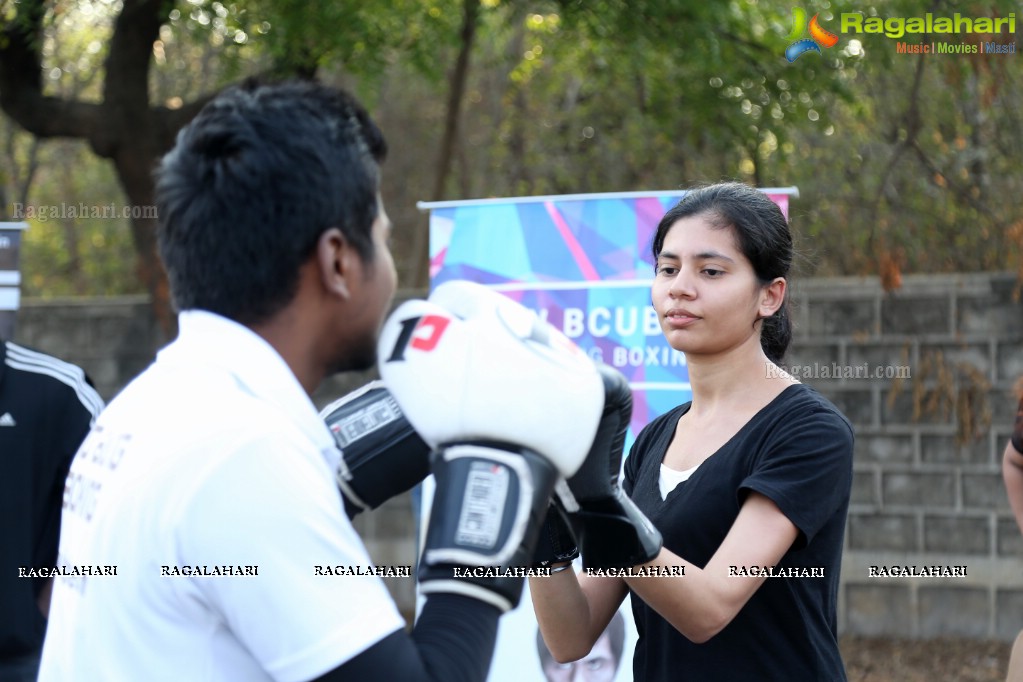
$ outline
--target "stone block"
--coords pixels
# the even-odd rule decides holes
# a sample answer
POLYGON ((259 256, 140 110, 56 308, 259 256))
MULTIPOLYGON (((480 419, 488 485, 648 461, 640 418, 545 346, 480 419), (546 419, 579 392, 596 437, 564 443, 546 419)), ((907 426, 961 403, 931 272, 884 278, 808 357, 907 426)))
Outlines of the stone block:
POLYGON ((82 318, 81 311, 66 311, 48 308, 45 315, 38 311, 23 315, 16 328, 13 340, 18 343, 76 364, 80 364, 80 355, 91 352, 93 336, 89 324, 82 318))
MULTIPOLYGON (((995 428, 1003 428, 1011 432, 1018 406, 1019 400, 1010 385, 1002 389, 994 388, 989 395, 989 404, 991 412, 991 421, 995 428)), ((1004 442, 1000 445, 999 450, 1004 448, 1004 442)))
POLYGON ((140 356, 124 355, 119 360, 117 367, 117 383, 120 387, 124 386, 146 369, 152 362, 154 358, 147 356, 140 356))
POLYGON ((817 336, 872 335, 878 330, 875 312, 875 303, 873 299, 863 299, 861 300, 837 300, 824 302, 810 301, 808 305, 808 329, 810 337, 817 336))
POLYGON ((830 366, 839 362, 839 346, 835 344, 793 342, 786 354, 782 363, 783 367, 788 368, 794 365, 803 366, 817 364, 830 366))
POLYGON ((997 638, 1007 642, 1012 642, 1023 629, 1023 590, 1009 589, 998 589, 996 593, 995 634, 997 638))
POLYGON ((924 517, 924 551, 957 554, 989 555, 991 547, 988 517, 934 516, 929 515, 924 517))
POLYGON ((950 327, 951 301, 947 295, 930 297, 903 297, 896 294, 884 297, 881 302, 881 334, 896 334, 915 335, 947 333, 951 331, 950 327))
POLYGON ((1023 334, 1023 301, 1012 301, 1011 289, 1003 292, 996 292, 991 296, 964 296, 957 299, 957 331, 966 334, 974 333, 992 336, 1009 336, 1023 334))
POLYGON ((939 473, 906 471, 908 472, 887 472, 882 474, 882 504, 887 505, 942 507, 951 508, 957 506, 955 476, 951 473, 939 473))
POLYGON ((856 462, 877 462, 883 464, 911 464, 913 460, 913 437, 909 434, 885 435, 857 433, 856 437, 854 454, 856 462))
POLYGON ((861 470, 853 472, 850 503, 854 505, 869 505, 874 506, 880 503, 876 487, 876 476, 874 472, 869 470, 861 470))
POLYGON ((848 547, 853 550, 886 551, 916 551, 918 547, 916 521, 912 514, 900 514, 850 513, 848 519, 848 547))
POLYGON ((119 363, 117 358, 108 356, 88 363, 84 362, 77 363, 92 380, 97 391, 107 404, 124 385, 130 381, 131 377, 125 378, 126 369, 123 363, 119 363))
POLYGON ((999 518, 996 525, 996 536, 997 552, 999 556, 1008 556, 1023 557, 1023 533, 1020 529, 1014 518, 1010 516, 1006 518, 999 518))
MULTIPOLYGON (((900 391, 887 390, 880 397, 880 416, 882 425, 912 425, 917 424, 942 425, 955 423, 954 404, 954 395, 947 396, 939 392, 939 399, 931 406, 926 393, 921 397, 913 395, 913 385, 904 385, 900 391)), ((927 386, 925 390, 937 390, 932 386, 927 386)))
POLYGON ((808 383, 818 390, 838 408, 854 426, 870 426, 873 422, 873 393, 868 389, 856 389, 850 390, 840 389, 832 385, 828 386, 810 381, 808 383))
POLYGON ((960 475, 964 508, 991 509, 1002 511, 1009 511, 1008 500, 1001 473, 964 473, 960 475))
POLYGON ((800 376, 804 374, 803 368, 819 365, 830 367, 839 363, 839 348, 837 344, 802 344, 794 343, 789 349, 782 361, 781 365, 785 370, 800 376))
POLYGON ((1010 382, 1014 382, 1023 376, 1023 338, 1009 341, 1000 341, 996 347, 996 380, 1010 382))
POLYGON ((993 461, 991 451, 990 440, 986 438, 971 440, 964 443, 957 443, 955 435, 922 435, 920 441, 920 454, 921 462, 927 463, 980 465, 989 464, 993 461))
POLYGON ((919 636, 924 637, 957 636, 980 638, 987 636, 990 616, 990 608, 987 590, 978 588, 936 587, 923 586, 918 592, 919 621, 920 627, 919 636))
POLYGON ((911 636, 913 627, 912 616, 912 603, 909 584, 846 584, 846 613, 847 633, 868 636, 880 636, 891 635, 903 637, 911 636))
POLYGON ((894 343, 877 343, 853 341, 848 344, 846 352, 846 363, 855 369, 857 376, 863 375, 863 380, 890 381, 899 379, 907 380, 912 378, 912 370, 913 350, 909 342, 894 343))
POLYGON ((807 306, 805 297, 799 295, 794 292, 790 292, 790 317, 792 326, 793 342, 809 338, 809 311, 807 306))
POLYGON ((921 344, 919 353, 920 361, 917 370, 917 376, 922 379, 929 379, 934 377, 937 371, 937 364, 942 362, 950 374, 961 381, 967 380, 979 373, 981 379, 988 379, 991 371, 991 357, 989 345, 985 343, 945 343, 941 344, 921 344), (922 375, 928 368, 928 360, 930 364, 929 376, 922 375))

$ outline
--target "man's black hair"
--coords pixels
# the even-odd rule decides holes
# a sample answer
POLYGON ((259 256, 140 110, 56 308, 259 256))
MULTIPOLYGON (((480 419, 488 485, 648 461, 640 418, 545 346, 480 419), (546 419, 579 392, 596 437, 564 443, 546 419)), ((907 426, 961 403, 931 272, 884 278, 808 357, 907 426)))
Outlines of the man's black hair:
POLYGON ((174 306, 179 310, 204 309, 248 325, 264 321, 286 306, 297 292, 299 268, 313 253, 320 235, 336 226, 367 263, 373 259, 372 226, 378 214, 379 166, 386 154, 386 143, 381 132, 358 101, 346 92, 306 80, 267 85, 251 81, 218 94, 178 135, 175 147, 164 157, 157 171, 156 197, 159 215, 158 249, 168 274, 174 306))

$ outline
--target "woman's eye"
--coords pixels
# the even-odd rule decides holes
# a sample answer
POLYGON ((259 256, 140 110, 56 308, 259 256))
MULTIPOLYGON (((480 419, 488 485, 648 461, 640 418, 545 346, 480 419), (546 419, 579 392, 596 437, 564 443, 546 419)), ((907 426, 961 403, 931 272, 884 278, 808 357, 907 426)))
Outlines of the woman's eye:
POLYGON ((656 274, 660 275, 671 276, 677 273, 677 268, 671 266, 663 265, 657 267, 656 274))
POLYGON ((717 277, 725 272, 722 270, 711 268, 704 268, 702 272, 706 274, 711 277, 717 277))

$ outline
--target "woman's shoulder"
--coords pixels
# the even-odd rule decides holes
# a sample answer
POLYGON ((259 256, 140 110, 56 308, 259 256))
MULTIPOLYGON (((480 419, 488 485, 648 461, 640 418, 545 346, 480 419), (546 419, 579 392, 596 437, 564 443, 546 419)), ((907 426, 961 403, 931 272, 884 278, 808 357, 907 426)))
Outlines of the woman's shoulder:
POLYGON ((776 402, 779 409, 789 410, 797 409, 829 414, 833 415, 843 420, 848 421, 840 410, 826 397, 810 385, 803 383, 795 383, 780 393, 776 402))
POLYGON ((807 384, 797 383, 784 390, 769 407, 771 421, 788 423, 797 422, 806 425, 813 423, 829 429, 834 429, 847 433, 850 438, 854 435, 853 426, 846 416, 829 399, 807 384))

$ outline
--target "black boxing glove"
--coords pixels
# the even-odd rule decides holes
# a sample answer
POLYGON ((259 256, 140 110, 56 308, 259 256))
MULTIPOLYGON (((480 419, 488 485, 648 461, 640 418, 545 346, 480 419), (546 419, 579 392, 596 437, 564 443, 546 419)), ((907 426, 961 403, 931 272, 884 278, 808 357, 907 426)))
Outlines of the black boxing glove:
POLYGON ((532 566, 546 568, 555 563, 566 562, 572 562, 579 556, 578 541, 572 529, 570 521, 561 503, 557 488, 567 486, 562 478, 556 486, 540 531, 533 557, 532 566))
POLYGON ((597 365, 604 384, 605 400, 601 420, 590 450, 580 469, 567 480, 567 492, 559 485, 558 498, 580 543, 584 568, 612 568, 633 566, 649 561, 658 555, 663 544, 661 534, 620 488, 618 481, 625 438, 631 416, 632 403, 631 390, 624 376, 609 366, 597 365))
POLYGON ((382 381, 374 381, 326 406, 320 413, 333 434, 341 452, 341 458, 336 471, 336 482, 342 494, 345 510, 350 519, 363 511, 374 509, 393 497, 409 490, 424 480, 429 473, 430 448, 415 431, 382 381))
POLYGON ((527 567, 534 552, 542 518, 558 475, 558 470, 549 459, 526 449, 504 444, 482 442, 453 444, 439 448, 432 458, 432 471, 437 482, 418 577, 422 594, 447 593, 461 594, 492 604, 503 612, 513 609, 520 600, 527 567))

